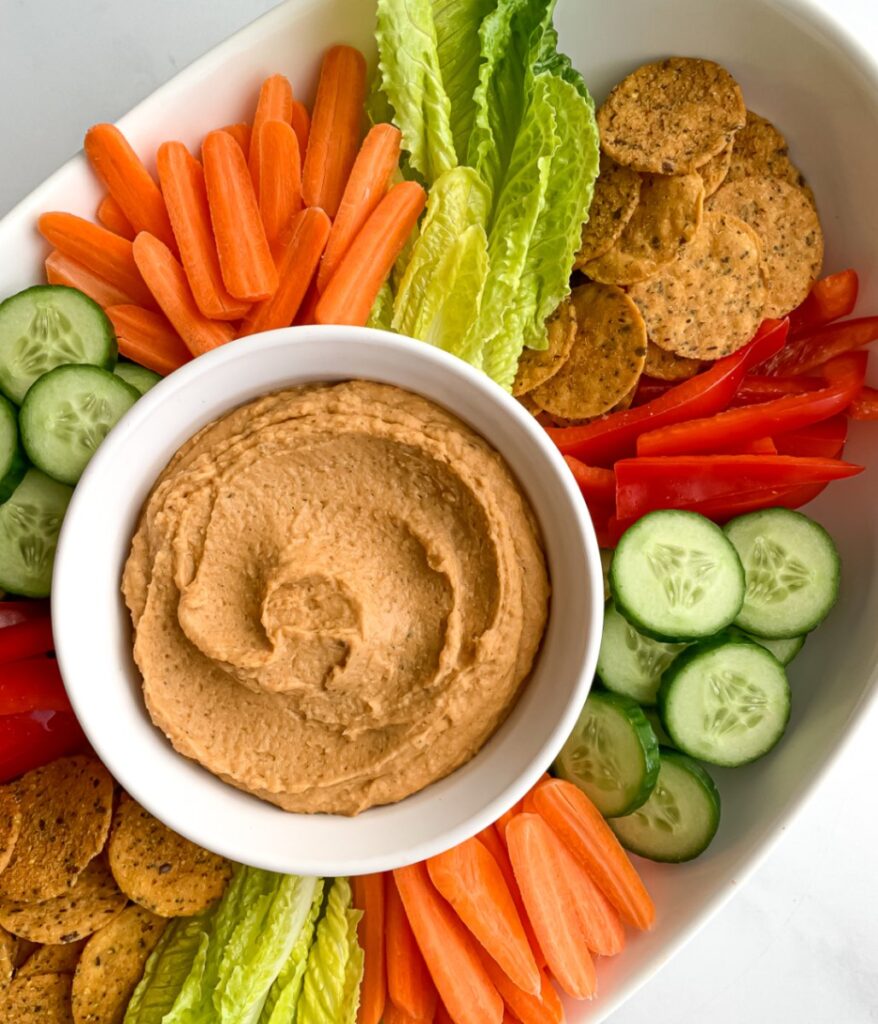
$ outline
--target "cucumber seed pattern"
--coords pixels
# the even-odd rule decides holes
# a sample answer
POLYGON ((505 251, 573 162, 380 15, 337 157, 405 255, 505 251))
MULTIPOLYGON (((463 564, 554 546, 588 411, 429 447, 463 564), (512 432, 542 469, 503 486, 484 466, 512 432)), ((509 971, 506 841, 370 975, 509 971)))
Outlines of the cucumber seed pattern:
POLYGON ((762 690, 742 676, 731 671, 721 671, 709 675, 705 704, 704 727, 705 734, 713 740, 718 740, 753 729, 762 722, 768 712, 768 699, 762 690))
POLYGON ((790 594, 807 586, 813 582, 811 572, 805 564, 785 550, 780 544, 760 535, 755 541, 745 565, 746 583, 746 600, 759 604, 774 604, 785 600, 790 594))
POLYGON ((659 582, 670 607, 690 609, 700 602, 712 577, 716 575, 718 567, 717 562, 705 552, 665 543, 655 543, 645 552, 648 565, 653 575, 659 582))
POLYGON ((624 638, 625 645, 631 652, 643 677, 649 679, 656 679, 661 676, 678 654, 687 645, 683 644, 667 644, 647 638, 639 634, 630 624, 626 622, 624 638))
POLYGON ((55 436, 78 447, 89 458, 104 440, 117 419, 108 401, 96 394, 83 394, 74 402, 69 400, 59 403, 57 411, 51 422, 50 427, 55 436))
POLYGON ((62 517, 60 513, 45 511, 34 504, 9 502, 6 507, 7 513, 7 528, 11 537, 17 545, 21 555, 22 562, 29 572, 36 574, 43 572, 53 559, 62 517))
POLYGON ((28 326, 27 332, 18 338, 11 354, 11 363, 19 365, 29 376, 38 377, 64 362, 73 364, 88 361, 86 349, 81 337, 73 328, 72 322, 63 312, 51 305, 38 305, 28 326))
POLYGON ((633 812, 633 817, 643 827, 657 830, 669 834, 673 834, 682 821, 682 816, 676 801, 670 790, 659 779, 651 795, 645 804, 633 812))
POLYGON ((570 757, 571 766, 579 778, 601 790, 607 792, 618 790, 620 786, 619 780, 623 775, 621 766, 616 756, 618 746, 607 734, 596 718, 591 716, 582 732, 581 742, 577 745, 570 757))

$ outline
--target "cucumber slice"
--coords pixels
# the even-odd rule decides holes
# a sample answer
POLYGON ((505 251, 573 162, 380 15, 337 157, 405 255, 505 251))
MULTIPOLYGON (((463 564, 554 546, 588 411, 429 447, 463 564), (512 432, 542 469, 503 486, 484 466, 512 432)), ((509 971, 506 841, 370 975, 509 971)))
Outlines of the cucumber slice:
POLYGON ((662 721, 675 746, 691 756, 716 765, 735 768, 765 755, 783 735, 790 715, 790 689, 784 668, 769 651, 744 637, 727 634, 695 646, 682 654, 664 675, 659 694, 659 710, 662 721))
POLYGON ((795 638, 812 631, 828 614, 839 596, 840 560, 835 544, 825 529, 801 513, 784 508, 774 508, 737 517, 726 525, 725 533, 738 552, 744 567, 746 582, 745 600, 735 622, 747 632, 770 639, 795 638))
POLYGON ((25 596, 39 598, 49 596, 55 549, 62 521, 72 493, 70 488, 49 478, 37 469, 30 468, 8 501, 0 507, 0 589, 25 596))
POLYGON ((619 542, 610 570, 610 585, 617 610, 642 634, 664 641, 696 640, 711 636, 729 626, 740 612, 744 598, 744 572, 735 549, 720 528, 704 517, 692 512, 668 510, 649 513, 627 530, 619 542))
POLYGON ((162 380, 161 376, 148 368, 129 362, 119 362, 114 369, 114 374, 136 389, 141 396, 162 380))
POLYGON ((604 600, 606 601, 610 596, 609 574, 614 552, 612 550, 603 548, 599 550, 604 584, 604 600))
POLYGON ((32 462, 51 477, 63 483, 75 484, 97 448, 115 424, 141 396, 137 390, 110 372, 93 366, 65 365, 57 368, 42 376, 28 391, 20 412, 20 428, 25 451, 32 462))
POLYGON ((734 627, 729 631, 750 639, 771 652, 783 666, 789 665, 802 649, 807 638, 807 634, 799 637, 776 639, 770 639, 756 636, 734 627))
POLYGON ((674 744, 664 728, 659 714, 657 708, 649 706, 642 709, 647 720, 655 736, 660 747, 674 748, 674 744))
POLYGON ((78 290, 60 285, 30 287, 0 303, 0 389, 17 404, 21 404, 30 386, 41 376, 59 365, 73 363, 90 364, 111 369, 116 363, 117 347, 112 325, 99 305, 78 290))
POLYGON ((19 440, 17 409, 0 394, 0 503, 7 501, 23 477, 27 466, 19 440))
POLYGON ((578 721, 555 763, 555 771, 561 777, 574 783, 586 793, 605 816, 615 816, 629 813, 647 800, 655 784, 659 768, 658 743, 640 707, 630 698, 611 693, 594 692, 589 695, 578 721))
POLYGON ((640 635, 617 610, 611 600, 606 604, 601 645, 597 663, 597 673, 601 681, 608 690, 628 696, 641 704, 654 705, 662 675, 679 653, 686 648, 684 644, 668 644, 640 635))
POLYGON ((685 755, 663 747, 660 752, 660 769, 657 784, 649 800, 640 808, 628 816, 611 819, 609 824, 625 848, 631 852, 654 861, 676 863, 692 860, 706 850, 718 830, 721 814, 720 795, 712 779, 700 765, 685 755))

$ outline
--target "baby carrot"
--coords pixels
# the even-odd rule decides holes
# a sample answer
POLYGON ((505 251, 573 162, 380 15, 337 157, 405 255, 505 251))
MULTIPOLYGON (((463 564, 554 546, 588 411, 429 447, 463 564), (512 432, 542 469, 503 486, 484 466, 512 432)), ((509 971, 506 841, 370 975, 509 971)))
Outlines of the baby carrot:
POLYGON ((293 322, 316 268, 330 231, 330 222, 324 211, 316 208, 308 208, 297 215, 287 236, 279 245, 277 264, 280 285, 271 297, 253 305, 239 327, 239 337, 288 326, 293 322))
POLYGON ((484 956, 483 961, 488 974, 500 993, 507 1007, 522 1024, 561 1024, 564 1019, 563 1007, 559 996, 546 973, 541 970, 539 992, 535 995, 518 988, 488 956, 484 956))
POLYGON ((504 1012, 502 1000, 479 958, 478 947, 454 912, 436 891, 431 882, 425 865, 421 863, 393 871, 394 876, 405 911, 425 961, 441 998, 455 1024, 502 1024, 504 1012))
POLYGON ((62 285, 78 289, 103 307, 133 301, 126 293, 114 285, 100 277, 87 267, 58 250, 53 250, 45 261, 46 278, 49 284, 62 285))
POLYGON ((230 324, 206 318, 199 310, 192 294, 184 269, 165 244, 146 232, 140 232, 133 243, 134 258, 143 277, 159 305, 192 354, 197 356, 233 339, 235 332, 230 324))
POLYGON ((251 126, 245 122, 241 122, 223 126, 220 130, 232 136, 239 145, 244 153, 245 159, 249 159, 249 155, 251 138, 251 126))
POLYGON ((164 315, 135 305, 124 305, 108 306, 105 312, 113 324, 120 352, 124 356, 165 376, 192 359, 192 355, 164 315))
POLYGON ((84 266, 128 297, 128 301, 151 308, 155 308, 155 302, 144 282, 134 260, 131 242, 98 225, 72 214, 51 211, 40 216, 38 223, 39 231, 53 247, 84 266))
POLYGON ((306 205, 320 206, 334 219, 359 146, 361 120, 366 87, 366 62, 361 52, 349 46, 335 46, 328 50, 323 58, 303 171, 303 195, 306 205))
POLYGON ((442 1002, 438 1000, 434 1020, 434 1024, 454 1024, 449 1013, 442 1002))
POLYGON ((385 1009, 383 1019, 383 1024, 429 1024, 434 1018, 420 1018, 414 1017, 392 1003, 388 1003, 385 1009))
POLYGON ((244 316, 250 307, 248 303, 229 294, 223 281, 213 235, 202 166, 181 142, 166 142, 158 150, 157 165, 160 181, 185 272, 199 310, 209 319, 234 320, 244 316))
POLYGON ((386 192, 390 178, 398 163, 402 134, 392 124, 377 124, 369 131, 355 160, 343 194, 317 278, 318 287, 322 292, 351 243, 386 192))
POLYGON ((84 146, 86 154, 94 170, 123 212, 135 232, 148 231, 176 252, 176 245, 162 195, 156 183, 119 129, 113 124, 98 124, 87 130, 84 146))
POLYGON ((276 74, 269 77, 262 83, 253 120, 251 136, 251 146, 248 158, 251 175, 255 183, 257 176, 257 169, 254 162, 256 156, 252 144, 260 133, 262 126, 270 121, 279 121, 287 124, 291 124, 293 105, 293 91, 289 81, 284 75, 276 74))
POLYGON ((224 283, 232 296, 250 301, 262 300, 273 294, 278 284, 278 277, 260 216, 251 178, 241 148, 227 132, 213 131, 206 136, 202 148, 204 171, 211 219, 224 283))
POLYGON ((388 998, 395 1005, 415 1020, 432 1019, 437 1003, 436 989, 414 936, 393 877, 389 875, 386 888, 386 904, 385 927, 388 998))
POLYGON ((250 154, 250 166, 253 183, 266 236, 270 246, 274 245, 290 227, 293 218, 302 207, 301 182, 301 163, 298 142, 292 127, 286 122, 272 120, 264 123, 253 137, 250 154))
POLYGON ((297 137, 301 154, 304 160, 309 138, 311 121, 307 108, 301 101, 293 100, 291 123, 297 137))
POLYGON ((317 287, 316 278, 311 282, 300 305, 294 321, 296 325, 316 324, 316 310, 317 304, 320 298, 320 293, 317 287))
POLYGON ((385 940, 385 876, 381 873, 353 878, 353 904, 364 913, 358 928, 360 945, 364 951, 365 962, 364 973, 360 993, 360 1002, 357 1020, 359 1024, 380 1024, 385 1007, 386 997, 385 940))
POLYGON ((343 257, 317 304, 316 317, 318 323, 365 325, 378 292, 403 247, 424 207, 426 197, 423 188, 415 182, 402 182, 390 189, 369 217, 343 257))
POLYGON ((97 219, 107 229, 129 240, 133 240, 135 233, 134 229, 117 202, 109 193, 102 200, 97 209, 97 219))
POLYGON ((523 810, 524 801, 520 800, 515 804, 506 812, 497 819, 495 826, 502 840, 505 842, 505 835, 506 827, 513 818, 523 810))

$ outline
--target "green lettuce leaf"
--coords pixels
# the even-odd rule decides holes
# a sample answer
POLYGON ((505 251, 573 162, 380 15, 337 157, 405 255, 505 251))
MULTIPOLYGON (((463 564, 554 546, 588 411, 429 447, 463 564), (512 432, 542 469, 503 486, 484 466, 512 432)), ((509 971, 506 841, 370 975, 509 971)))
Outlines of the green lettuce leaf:
POLYGON ((324 881, 318 878, 311 906, 303 926, 287 960, 270 990, 260 1018, 260 1024, 293 1024, 297 1005, 300 997, 306 968, 317 922, 322 909, 324 893, 324 881))
POLYGON ((389 283, 385 282, 380 289, 370 312, 367 326, 376 329, 391 330, 391 323, 393 315, 394 295, 389 283))
POLYGON ((331 887, 323 916, 318 923, 315 940, 311 948, 296 1016, 296 1024, 347 1024, 355 1020, 359 1001, 359 987, 362 976, 363 960, 357 937, 357 926, 362 913, 351 909, 351 888, 347 879, 337 878, 331 887))

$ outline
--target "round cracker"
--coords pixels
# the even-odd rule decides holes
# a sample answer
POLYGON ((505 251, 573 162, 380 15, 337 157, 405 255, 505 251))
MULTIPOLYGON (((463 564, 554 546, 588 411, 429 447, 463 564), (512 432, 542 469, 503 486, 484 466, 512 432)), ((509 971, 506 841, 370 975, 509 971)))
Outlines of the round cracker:
POLYGON ((641 66, 616 86, 597 113, 602 150, 619 163, 639 171, 661 174, 691 173, 721 151, 745 122, 746 110, 739 87, 728 71, 715 62, 696 58, 674 57, 641 66))
POLYGON ((723 183, 727 176, 731 162, 734 145, 733 139, 715 156, 698 168, 697 172, 703 181, 705 198, 709 197, 715 193, 723 183))
POLYGON ((13 934, 34 942, 50 944, 74 942, 91 934, 105 925, 122 911, 128 900, 119 890, 102 858, 97 858, 79 875, 75 884, 61 895, 40 903, 0 900, 0 925, 13 934))
POLYGON ((549 379, 561 368, 568 357, 576 336, 576 319, 573 303, 568 299, 563 301, 547 323, 548 347, 544 350, 525 349, 520 358, 512 391, 513 396, 520 396, 532 390, 549 379))
POLYGON ((760 239, 765 267, 766 287, 765 317, 783 317, 802 302, 808 295, 822 268, 824 247, 822 231, 816 210, 800 188, 778 178, 748 177, 724 185, 710 201, 709 209, 735 215, 747 223, 760 239))
POLYGON ((631 287, 629 294, 643 315, 650 339, 662 348, 693 359, 716 359, 735 351, 750 340, 763 318, 765 295, 759 239, 747 224, 730 214, 707 212, 701 229, 679 258, 653 278, 631 287))
POLYGON ((572 294, 577 320, 577 336, 568 359, 560 370, 547 382, 531 393, 536 404, 551 415, 568 420, 579 420, 596 416, 608 411, 623 399, 636 384, 643 370, 647 342, 644 321, 636 307, 622 290, 612 285, 588 283, 575 289, 572 294))
POLYGON ((8 865, 0 877, 0 899, 19 901, 42 901, 58 896, 74 885, 81 872, 104 847, 112 818, 113 780, 104 767, 93 757, 75 756, 60 759, 26 774, 15 785, 22 817, 20 833, 8 865))
POLYGON ((130 899, 154 913, 164 917, 190 916, 204 909, 222 896, 231 875, 231 865, 227 860, 192 843, 169 829, 127 795, 123 795, 115 815, 108 848, 108 857, 111 870, 120 888, 130 899))
POLYGON ((85 939, 63 944, 51 944, 39 946, 25 961, 17 971, 17 977, 60 973, 61 974, 73 974, 79 961, 85 943, 85 939))
POLYGON ((15 970, 17 939, 4 929, 0 927, 0 1004, 2 1004, 2 997, 12 978, 15 970))
POLYGON ((641 176, 636 172, 619 164, 602 154, 600 164, 600 172, 596 182, 587 220, 583 226, 580 248, 574 264, 578 268, 608 251, 620 236, 638 204, 641 186, 641 176))
POLYGON ((703 217, 704 186, 699 174, 677 176, 643 175, 640 200, 631 218, 613 247, 602 256, 585 264, 582 269, 591 279, 605 284, 628 285, 647 279, 676 257, 682 248, 696 233, 703 217))
POLYGON ((760 115, 748 110, 744 128, 735 136, 734 145, 726 180, 730 182, 753 176, 779 178, 801 188, 811 203, 816 206, 814 196, 803 175, 790 159, 787 140, 772 123, 760 115))
POLYGON ((129 906, 117 917, 89 939, 75 972, 72 991, 73 1014, 76 1024, 122 1024, 127 1006, 135 988, 143 973, 146 962, 159 940, 168 921, 139 906, 129 906))
POLYGON ((21 830, 22 818, 18 797, 14 788, 10 786, 5 786, 0 789, 0 873, 2 873, 8 865, 21 830))
POLYGON ((74 1024, 71 1002, 72 976, 61 973, 17 978, 10 984, 0 1004, 0 1020, 18 1024, 74 1024))
POLYGON ((664 349, 650 341, 648 344, 644 372, 646 376, 665 381, 678 381, 690 378, 699 372, 704 364, 701 360, 691 359, 679 356, 672 352, 664 349))

